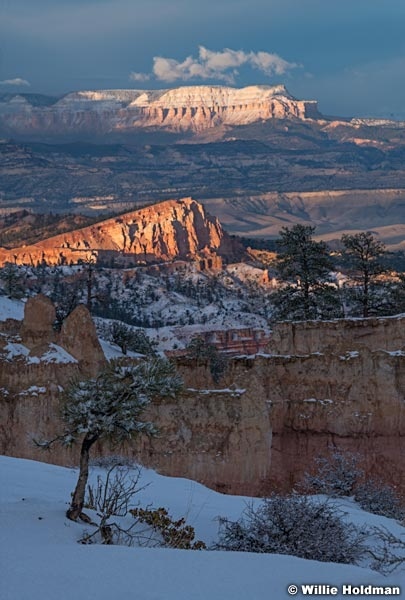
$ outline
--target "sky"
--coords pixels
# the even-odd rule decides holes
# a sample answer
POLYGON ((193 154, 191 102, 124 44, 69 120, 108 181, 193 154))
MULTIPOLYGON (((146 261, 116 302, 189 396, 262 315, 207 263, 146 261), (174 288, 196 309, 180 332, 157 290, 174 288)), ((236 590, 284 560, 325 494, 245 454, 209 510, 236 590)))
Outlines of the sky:
POLYGON ((405 0, 65 0, 0 0, 0 92, 25 92, 57 95, 80 89, 132 88, 139 89, 163 89, 185 85, 215 84, 236 86, 285 84, 290 93, 297 98, 318 100, 320 111, 327 115, 405 117, 405 0))

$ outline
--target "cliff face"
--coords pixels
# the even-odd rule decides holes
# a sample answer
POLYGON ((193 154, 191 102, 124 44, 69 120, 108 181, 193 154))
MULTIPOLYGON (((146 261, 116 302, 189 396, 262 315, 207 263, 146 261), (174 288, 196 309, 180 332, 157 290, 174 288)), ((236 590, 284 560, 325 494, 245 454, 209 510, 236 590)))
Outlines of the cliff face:
POLYGON ((302 119, 318 116, 316 102, 296 100, 290 95, 284 86, 253 86, 237 90, 232 88, 203 86, 199 87, 180 88, 168 91, 158 99, 144 103, 142 96, 129 106, 137 104, 141 109, 140 125, 146 127, 164 127, 174 130, 189 130, 200 131, 223 124, 228 125, 245 125, 259 120, 295 118, 302 119))
POLYGON ((272 334, 266 349, 268 352, 281 355, 304 355, 318 352, 338 355, 347 352, 370 350, 369 351, 383 350, 388 351, 405 351, 405 317, 399 316, 380 318, 355 319, 324 321, 290 322, 280 322, 273 327, 272 334))
MULTIPOLYGON (((60 332, 54 332, 55 309, 47 297, 40 295, 27 300, 23 322, 10 320, 1 323, 0 344, 0 453, 65 465, 77 465, 77 448, 69 449, 57 446, 50 452, 43 452, 34 445, 32 438, 52 439, 64 429, 60 417, 60 406, 63 390, 73 380, 95 376, 106 364, 90 315, 84 306, 77 307, 64 322, 60 332)), ((142 464, 154 467, 167 475, 191 477, 223 491, 260 492, 261 484, 268 474, 271 436, 266 406, 262 398, 252 399, 246 404, 242 390, 228 389, 217 391, 187 389, 180 398, 162 400, 149 406, 145 418, 155 423, 159 430, 159 436, 151 440, 144 438, 120 448, 118 452, 137 458, 142 464)), ((111 448, 105 443, 96 448, 99 454, 117 453, 117 448, 111 448)))
POLYGON ((317 103, 313 101, 303 101, 294 99, 283 86, 255 86, 239 89, 222 86, 196 86, 165 90, 150 91, 146 90, 124 90, 82 91, 69 94, 55 102, 49 102, 45 105, 38 105, 27 95, 17 95, 0 99, 0 125, 7 131, 20 133, 37 131, 55 134, 78 132, 91 132, 100 134, 108 132, 156 127, 172 131, 200 131, 221 125, 244 125, 260 120, 279 118, 315 118, 320 116, 317 111, 317 103))
POLYGON ((14 261, 18 264, 35 264, 45 261, 49 264, 63 264, 91 258, 102 261, 107 261, 113 257, 123 261, 135 263, 144 263, 176 259, 196 259, 218 255, 229 259, 240 258, 244 250, 224 232, 218 220, 206 213, 203 206, 190 198, 180 200, 170 200, 87 227, 53 237, 33 245, 8 250, 0 249, 0 264, 14 261))
MULTIPOLYGON (((223 481, 233 493, 268 493, 275 489, 290 490, 314 464, 314 457, 329 454, 332 447, 359 454, 368 476, 380 478, 405 492, 405 467, 403 459, 405 451, 405 316, 396 318, 278 324, 274 329, 267 349, 272 353, 232 359, 216 397, 229 394, 228 406, 232 408, 232 394, 236 395, 235 406, 244 406, 244 420, 235 432, 240 438, 239 447, 229 448, 241 462, 234 468, 247 470, 245 457, 253 470, 252 479, 238 482, 235 476, 223 481), (266 443, 271 445, 266 452, 266 443)), ((193 439, 198 440, 197 424, 189 441, 180 440, 169 458, 151 453, 143 459, 153 466, 194 477, 193 460, 188 463, 187 452, 194 458, 193 439)), ((188 387, 202 390, 215 388, 207 368, 179 359, 178 364, 188 387)), ((162 422, 162 437, 174 427, 168 412, 162 422)), ((220 433, 222 420, 218 419, 211 424, 212 432, 220 433)), ((187 412, 178 407, 177 423, 181 424, 187 412)), ((200 477, 206 482, 217 483, 211 472, 208 478, 200 477)), ((216 393, 206 391, 207 398, 215 398, 216 393)), ((200 391, 202 403, 205 397, 200 391)))
MULTIPOLYGON (((363 334, 367 334, 369 347, 355 343, 356 331, 352 329, 353 322, 340 321, 333 324, 335 334, 342 337, 340 348, 318 351, 313 339, 311 353, 294 354, 295 346, 289 347, 290 354, 265 354, 252 357, 233 359, 221 386, 243 390, 242 399, 247 407, 253 407, 249 418, 257 423, 264 413, 272 436, 271 450, 261 471, 267 474, 258 487, 268 493, 274 488, 290 490, 313 465, 315 457, 329 454, 332 447, 359 454, 368 475, 380 478, 405 492, 405 466, 403 460, 405 449, 405 318, 382 320, 378 323, 359 322, 358 326, 363 334), (393 335, 393 340, 389 339, 388 350, 384 349, 384 340, 389 327, 393 335), (260 401, 264 412, 260 414, 255 407, 260 401)), ((197 388, 208 385, 208 372, 184 366, 183 373, 187 382, 197 388)), ((327 334, 328 324, 321 324, 318 340, 327 334)))
MULTIPOLYGON (((251 494, 267 494, 276 488, 290 490, 311 467, 316 456, 329 454, 331 447, 359 453, 368 476, 377 476, 405 491, 405 317, 398 318, 310 323, 280 324, 275 330, 271 346, 272 353, 231 359, 226 373, 219 385, 214 385, 207 365, 179 358, 177 364, 185 382, 185 390, 181 397, 153 403, 148 409, 148 416, 159 428, 159 438, 140 439, 120 451, 165 474, 192 478, 225 492, 251 494)), ((22 340, 13 342, 2 334, 3 344, 0 350, 0 451, 7 454, 64 464, 75 464, 78 454, 60 448, 51 453, 41 454, 31 444, 30 433, 53 436, 61 427, 58 416, 61 389, 72 375, 96 372, 104 363, 86 365, 82 356, 96 356, 90 342, 75 350, 73 331, 80 339, 85 311, 64 325, 58 338, 46 339, 47 324, 37 324, 31 308, 20 330, 22 340), (58 344, 72 352, 61 362, 52 359, 58 344)), ((118 452, 105 445, 97 447, 99 452, 118 452)), ((16 334, 17 324, 10 321, 8 325, 16 334)), ((47 301, 37 300, 37 306, 47 301)))
POLYGON ((40 460, 44 458, 52 462, 51 455, 46 458, 35 450, 32 438, 56 434, 60 426, 59 415, 61 392, 74 379, 94 376, 106 363, 90 314, 84 306, 77 307, 67 318, 60 333, 54 330, 55 310, 50 300, 46 296, 39 295, 28 300, 25 306, 24 320, 22 322, 11 319, 1 322, 0 335, 0 453, 40 460))

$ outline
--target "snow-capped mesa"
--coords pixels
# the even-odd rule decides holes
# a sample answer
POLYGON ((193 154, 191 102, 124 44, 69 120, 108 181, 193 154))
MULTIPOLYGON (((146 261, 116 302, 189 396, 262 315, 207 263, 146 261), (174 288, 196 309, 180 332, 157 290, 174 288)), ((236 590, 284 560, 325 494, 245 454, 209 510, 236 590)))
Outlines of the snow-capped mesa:
POLYGON ((188 86, 167 90, 89 90, 70 93, 58 99, 42 97, 38 102, 38 96, 26 94, 0 98, 0 127, 11 132, 47 132, 53 134, 84 132, 107 133, 117 131, 134 131, 145 128, 155 128, 170 131, 191 131, 198 132, 222 125, 235 126, 276 118, 281 119, 303 119, 320 117, 316 101, 299 100, 294 98, 283 85, 268 86, 259 85, 240 88, 221 86, 188 86))

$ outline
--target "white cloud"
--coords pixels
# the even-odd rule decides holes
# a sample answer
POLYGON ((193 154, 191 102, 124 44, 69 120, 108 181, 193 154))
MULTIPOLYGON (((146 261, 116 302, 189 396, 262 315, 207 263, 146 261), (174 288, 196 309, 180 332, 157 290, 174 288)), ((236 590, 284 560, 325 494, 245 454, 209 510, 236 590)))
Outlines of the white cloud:
POLYGON ((8 79, 1 81, 0 80, 0 85, 7 86, 30 86, 30 84, 27 80, 20 78, 16 78, 12 79, 8 79))
POLYGON ((130 80, 135 81, 146 81, 150 79, 151 78, 150 75, 142 73, 135 72, 131 72, 130 77, 129 75, 130 80))
POLYGON ((300 66, 295 63, 290 63, 276 54, 262 51, 258 52, 237 50, 226 48, 221 51, 212 51, 200 45, 198 58, 189 55, 184 61, 178 61, 172 58, 160 57, 153 57, 153 74, 131 73, 130 79, 137 81, 147 80, 154 76, 158 81, 173 82, 179 80, 185 81, 199 79, 211 79, 224 81, 228 83, 234 83, 236 78, 239 73, 237 69, 243 65, 247 65, 259 70, 268 76, 280 75, 291 69, 300 66))

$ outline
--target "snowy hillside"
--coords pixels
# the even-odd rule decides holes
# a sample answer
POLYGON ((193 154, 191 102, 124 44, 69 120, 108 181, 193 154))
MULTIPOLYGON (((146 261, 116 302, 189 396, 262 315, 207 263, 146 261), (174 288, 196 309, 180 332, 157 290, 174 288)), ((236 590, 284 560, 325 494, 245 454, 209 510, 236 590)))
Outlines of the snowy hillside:
MULTIPOLYGON (((194 551, 76 544, 85 527, 67 520, 64 513, 77 476, 74 470, 14 458, 0 457, 0 517, 1 545, 0 550, 1 600, 110 600, 116 598, 132 598, 140 600, 282 600, 289 597, 286 589, 289 584, 326 584, 339 586, 343 584, 393 586, 404 580, 404 572, 384 577, 373 571, 352 566, 323 563, 278 555, 208 551, 194 551)), ((196 528, 197 537, 211 543, 215 538, 217 526, 216 516, 221 515, 236 519, 245 507, 247 499, 218 494, 192 481, 162 477, 146 469, 142 474, 142 484, 151 484, 138 495, 141 505, 166 506, 174 517, 185 516, 188 523, 196 528)), ((392 521, 360 511, 347 499, 342 507, 355 522, 382 523, 399 534, 403 529, 392 521)), ((376 598, 375 594, 357 597, 376 598)))
POLYGON ((145 329, 154 329, 164 327, 180 327, 198 325, 208 325, 211 330, 250 327, 268 328, 268 319, 272 310, 270 295, 272 290, 271 286, 262 282, 264 271, 250 266, 236 264, 230 265, 222 271, 211 273, 202 273, 196 269, 194 265, 185 265, 180 272, 168 273, 163 272, 156 276, 137 270, 136 277, 124 271, 105 270, 97 276, 97 286, 100 291, 108 291, 108 302, 95 302, 93 314, 103 317, 119 319, 145 329))
POLYGON ((0 321, 4 321, 10 318, 18 320, 22 320, 24 315, 24 303, 19 300, 13 300, 4 296, 0 296, 0 321))

